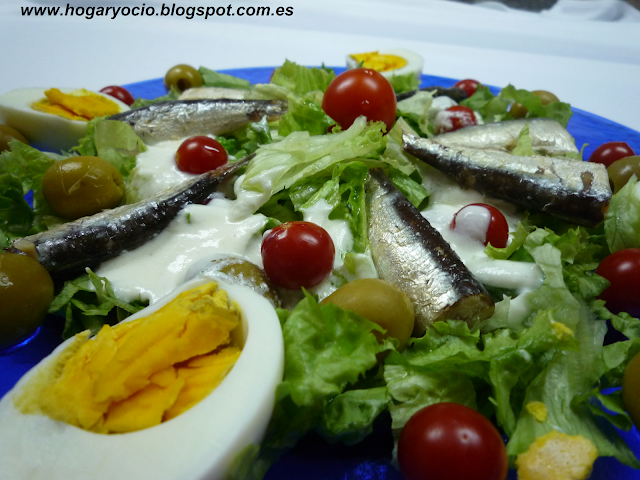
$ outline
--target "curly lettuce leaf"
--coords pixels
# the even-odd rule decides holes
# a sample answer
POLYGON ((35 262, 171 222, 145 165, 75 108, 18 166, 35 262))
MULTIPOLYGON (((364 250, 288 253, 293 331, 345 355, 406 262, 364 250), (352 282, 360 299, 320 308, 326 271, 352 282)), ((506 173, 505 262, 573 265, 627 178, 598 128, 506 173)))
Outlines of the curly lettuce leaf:
POLYGON ((321 107, 319 103, 307 98, 301 99, 289 99, 289 105, 288 110, 278 122, 278 135, 285 137, 294 131, 307 131, 311 135, 319 135, 326 134, 331 125, 335 125, 335 121, 328 116, 321 107))
POLYGON ((102 117, 91 120, 88 124, 86 136, 81 139, 78 146, 73 148, 72 151, 84 156, 97 156, 107 161, 117 168, 125 180, 135 165, 137 154, 147 150, 142 141, 127 123, 108 119, 102 117))
POLYGON ((0 179, 0 225, 4 246, 8 246, 10 241, 18 236, 22 236, 46 230, 49 223, 60 223, 43 197, 42 190, 42 179, 45 173, 55 160, 38 150, 14 139, 10 144, 11 149, 0 154, 0 179), (30 214, 27 210, 28 204, 23 197, 32 191, 32 210, 30 214))
POLYGON ((172 87, 166 95, 154 98, 155 99, 145 99, 138 97, 131 106, 131 109, 135 109, 147 106, 153 104, 165 101, 170 101, 177 100, 181 93, 176 89, 172 87))
POLYGON ((305 291, 305 298, 291 311, 279 310, 285 347, 285 368, 283 381, 276 390, 276 403, 266 436, 258 452, 245 452, 245 459, 252 461, 251 468, 243 469, 242 478, 260 478, 277 458, 310 431, 317 428, 324 435, 337 440, 356 441, 368 432, 374 419, 385 407, 387 399, 385 387, 363 390, 351 388, 377 363, 376 355, 390 346, 380 346, 372 331, 382 331, 380 327, 355 313, 331 304, 321 305, 305 291))
POLYGON ((629 180, 625 186, 612 196, 608 210, 605 216, 604 225, 604 229, 608 246, 612 253, 627 248, 640 248, 640 199, 638 195, 637 182, 637 178, 634 174, 629 180))
POLYGON ((336 76, 332 69, 324 68, 310 68, 302 66, 288 60, 286 60, 284 64, 275 70, 270 83, 281 86, 294 93, 301 95, 317 90, 324 92, 332 81, 336 76))
POLYGON ((526 107, 528 111, 525 118, 541 117, 554 119, 565 127, 572 115, 570 104, 558 101, 543 105, 539 97, 528 90, 521 89, 517 89, 511 85, 509 85, 502 89, 500 93, 499 98, 503 100, 512 101, 516 102, 526 107))
POLYGON ((393 75, 388 78, 389 82, 394 90, 396 94, 400 94, 405 93, 416 90, 420 87, 421 81, 414 73, 411 72, 406 74, 400 75, 393 75))
POLYGON ((461 105, 466 106, 481 114, 485 122, 489 123, 503 120, 507 115, 507 110, 510 104, 509 100, 502 98, 502 96, 495 96, 487 86, 479 85, 475 93, 470 97, 460 102, 461 105))
POLYGON ((237 77, 212 70, 205 67, 200 67, 199 70, 203 80, 203 86, 208 87, 214 87, 247 90, 251 89, 251 83, 247 80, 237 77))

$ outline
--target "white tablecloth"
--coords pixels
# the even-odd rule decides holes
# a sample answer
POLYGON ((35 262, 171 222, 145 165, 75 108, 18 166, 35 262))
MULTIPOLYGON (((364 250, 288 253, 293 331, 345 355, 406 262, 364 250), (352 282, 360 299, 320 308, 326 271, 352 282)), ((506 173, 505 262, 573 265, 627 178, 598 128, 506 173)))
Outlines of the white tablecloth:
MULTIPOLYGON (((280 65, 286 58, 304 64, 344 65, 346 54, 402 46, 425 57, 424 73, 455 78, 474 78, 486 84, 501 86, 511 83, 519 88, 548 90, 573 105, 640 131, 640 101, 637 90, 640 73, 640 25, 630 17, 625 21, 595 21, 565 12, 532 13, 514 10, 503 11, 461 3, 432 0, 402 0, 394 2, 379 0, 285 0, 245 1, 231 3, 233 9, 242 6, 292 7, 292 15, 259 17, 233 16, 198 17, 188 20, 185 16, 119 16, 115 18, 62 15, 67 6, 153 7, 160 13, 163 2, 153 0, 137 1, 40 0, 7 2, 0 5, 0 41, 3 72, 0 78, 0 93, 24 86, 101 88, 106 85, 129 83, 162 76, 173 64, 184 63, 216 69, 280 65), (59 16, 23 16, 20 10, 32 6, 61 6, 59 16)), ((228 6, 214 1, 165 1, 166 6, 228 6)))

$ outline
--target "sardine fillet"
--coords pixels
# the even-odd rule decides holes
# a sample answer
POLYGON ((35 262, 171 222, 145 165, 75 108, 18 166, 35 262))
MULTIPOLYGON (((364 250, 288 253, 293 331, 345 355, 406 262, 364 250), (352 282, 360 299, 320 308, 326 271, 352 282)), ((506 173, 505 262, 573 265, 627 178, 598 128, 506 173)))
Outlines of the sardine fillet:
POLYGON ((513 155, 502 151, 447 147, 435 141, 407 134, 403 135, 404 148, 407 152, 455 179, 463 189, 474 189, 482 193, 495 198, 505 200, 530 210, 545 212, 567 221, 581 225, 592 227, 598 225, 604 218, 604 214, 612 194, 606 169, 602 164, 552 157, 536 156, 526 157, 513 155))
POLYGON ((114 115, 110 119, 124 122, 130 125, 138 136, 145 142, 177 139, 194 135, 220 135, 229 133, 250 123, 258 121, 266 116, 269 121, 278 120, 287 110, 286 101, 274 100, 199 99, 197 100, 182 100, 161 102, 114 115))
POLYGON ((503 149, 511 151, 516 146, 518 137, 525 125, 529 124, 529 135, 531 139, 533 149, 550 156, 568 153, 578 153, 574 139, 560 123, 552 119, 544 118, 534 118, 532 119, 523 119, 472 126, 435 136, 433 140, 450 147, 462 147, 482 149, 503 149))
POLYGON ((380 278, 400 288, 414 303, 416 318, 414 335, 423 335, 429 325, 437 321, 449 319, 464 320, 471 325, 492 315, 494 310, 494 304, 486 290, 473 276, 450 246, 398 189, 392 183, 381 170, 371 170, 366 185, 366 203, 369 226, 368 231, 372 257, 380 278))
POLYGON ((230 177, 249 162, 254 155, 200 175, 158 195, 133 204, 125 205, 67 223, 34 235, 18 239, 13 242, 13 249, 23 252, 39 261, 53 276, 78 272, 87 267, 93 267, 104 261, 117 256, 125 250, 131 250, 145 243, 165 228, 185 205, 191 203, 202 203, 225 179, 230 177))

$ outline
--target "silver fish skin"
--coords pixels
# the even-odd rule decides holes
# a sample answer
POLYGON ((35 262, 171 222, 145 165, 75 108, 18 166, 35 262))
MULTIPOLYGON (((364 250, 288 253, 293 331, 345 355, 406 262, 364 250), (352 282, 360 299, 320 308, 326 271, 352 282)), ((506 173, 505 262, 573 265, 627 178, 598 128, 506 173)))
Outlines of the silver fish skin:
POLYGON ((574 139, 562 125, 553 119, 543 118, 535 118, 531 119, 523 119, 492 123, 468 127, 451 132, 436 135, 433 140, 450 147, 462 147, 482 149, 490 149, 511 151, 516 146, 518 137, 525 125, 529 123, 529 135, 532 141, 532 146, 535 151, 545 155, 556 156, 568 153, 578 153, 574 139))
POLYGON ((599 163, 584 162, 558 157, 534 156, 529 157, 517 156, 502 151, 447 147, 435 141, 404 133, 403 144, 405 151, 451 177, 464 189, 474 189, 488 196, 510 202, 530 210, 545 212, 567 221, 592 228, 602 222, 612 194, 606 168, 599 163))
POLYGON ((124 122, 130 125, 138 136, 146 143, 180 138, 196 135, 219 135, 226 134, 266 117, 270 122, 279 119, 287 110, 287 103, 280 100, 200 99, 195 100, 181 100, 161 102, 113 115, 110 119, 124 122))
POLYGON ((471 325, 492 315, 494 310, 494 303, 485 289, 475 278, 440 234, 393 184, 380 169, 370 170, 365 187, 369 242, 372 257, 380 278, 394 285, 408 295, 414 305, 416 317, 414 336, 420 336, 424 334, 428 326, 437 321, 449 319, 464 320, 471 325))
POLYGON ((81 272, 87 267, 93 267, 104 261, 115 257, 126 250, 131 250, 142 245, 164 229, 178 214, 185 205, 192 203, 202 203, 226 179, 231 177, 249 162, 254 154, 232 164, 225 165, 215 170, 194 177, 173 188, 155 196, 136 203, 125 205, 57 226, 49 230, 13 241, 12 251, 23 252, 39 261, 52 276, 64 276, 81 272))

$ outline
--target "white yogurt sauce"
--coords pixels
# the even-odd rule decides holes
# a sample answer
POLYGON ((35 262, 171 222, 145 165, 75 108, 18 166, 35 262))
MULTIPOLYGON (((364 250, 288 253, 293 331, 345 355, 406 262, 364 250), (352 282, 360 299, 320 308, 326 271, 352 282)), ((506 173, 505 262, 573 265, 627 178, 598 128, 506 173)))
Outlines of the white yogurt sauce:
POLYGON ((141 199, 148 198, 173 187, 194 176, 193 174, 183 172, 178 169, 175 160, 175 155, 182 142, 186 139, 164 141, 151 145, 147 145, 147 150, 137 155, 135 171, 132 177, 131 186, 135 191, 138 198, 141 199))
POLYGON ((236 201, 215 197, 208 205, 187 205, 167 228, 150 241, 136 249, 103 263, 96 271, 97 275, 105 277, 111 281, 116 295, 126 301, 131 301, 139 298, 154 302, 182 283, 189 268, 196 261, 221 253, 233 253, 242 255, 252 262, 262 267, 260 248, 262 237, 260 233, 266 222, 267 218, 259 213, 238 221, 232 219, 232 212, 237 205, 236 201))
POLYGON ((421 213, 451 246, 474 276, 483 284, 503 288, 511 289, 523 294, 536 288, 542 283, 543 277, 542 273, 537 265, 533 263, 504 260, 496 260, 489 257, 484 253, 485 246, 482 241, 470 235, 451 230, 450 224, 456 212, 468 204, 481 202, 495 205, 507 219, 510 231, 515 231, 519 218, 498 202, 487 200, 480 194, 474 191, 465 191, 454 185, 448 185, 441 190, 435 190, 432 196, 432 202, 421 213))
POLYGON ((326 230, 332 239, 335 248, 334 269, 340 268, 344 263, 344 256, 353 249, 354 239, 347 220, 340 219, 330 220, 329 215, 334 208, 324 199, 321 199, 307 209, 303 210, 303 217, 305 221, 312 222, 326 230))

